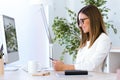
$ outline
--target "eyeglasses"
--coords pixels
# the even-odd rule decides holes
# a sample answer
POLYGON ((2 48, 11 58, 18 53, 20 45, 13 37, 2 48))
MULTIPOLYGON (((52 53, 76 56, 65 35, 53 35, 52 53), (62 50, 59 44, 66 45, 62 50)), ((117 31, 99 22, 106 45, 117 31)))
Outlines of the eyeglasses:
POLYGON ((89 18, 84 18, 79 20, 79 25, 83 25, 85 20, 89 18))

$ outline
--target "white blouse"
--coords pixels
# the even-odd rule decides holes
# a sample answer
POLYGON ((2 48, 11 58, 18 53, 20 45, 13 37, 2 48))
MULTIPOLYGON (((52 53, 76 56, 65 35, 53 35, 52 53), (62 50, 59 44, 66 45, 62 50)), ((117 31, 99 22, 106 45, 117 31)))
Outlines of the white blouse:
POLYGON ((110 50, 111 46, 111 42, 108 36, 104 33, 102 33, 96 40, 93 45, 89 48, 88 49, 90 42, 88 41, 85 47, 79 49, 76 60, 76 63, 74 65, 76 70, 84 70, 93 71, 97 71, 101 72, 102 71, 102 67, 104 60, 108 54, 110 50))

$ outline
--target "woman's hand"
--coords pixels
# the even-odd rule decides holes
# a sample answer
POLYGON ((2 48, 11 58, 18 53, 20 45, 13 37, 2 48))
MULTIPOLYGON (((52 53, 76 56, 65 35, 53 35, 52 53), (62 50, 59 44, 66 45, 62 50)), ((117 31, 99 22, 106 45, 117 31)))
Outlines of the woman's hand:
POLYGON ((63 71, 64 69, 65 64, 61 61, 57 60, 53 60, 52 62, 53 64, 54 70, 59 71, 63 71))

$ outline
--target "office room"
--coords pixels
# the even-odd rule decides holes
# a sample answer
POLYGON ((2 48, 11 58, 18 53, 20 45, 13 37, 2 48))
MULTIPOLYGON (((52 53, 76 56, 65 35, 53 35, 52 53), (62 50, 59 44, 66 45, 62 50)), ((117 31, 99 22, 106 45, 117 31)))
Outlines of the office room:
MULTIPOLYGON (((0 33, 1 37, 0 41, 1 51, 2 58, 0 55, 0 57, 4 62, 0 63, 0 67, 3 69, 1 73, 0 79, 5 80, 11 79, 26 80, 26 78, 32 80, 36 80, 40 79, 47 80, 74 80, 72 79, 80 80, 78 79, 85 80, 113 80, 120 79, 120 58, 119 60, 120 52, 120 42, 119 44, 120 39, 119 14, 120 14, 119 9, 119 5, 120 1, 118 0, 113 1, 107 0, 95 1, 97 0, 64 0, 11 0, 0 0, 0 33), (78 13, 79 11, 90 3, 93 4, 91 5, 96 4, 98 8, 103 10, 99 12, 102 14, 103 19, 105 23, 105 27, 107 26, 106 32, 108 37, 109 37, 111 43, 109 53, 106 54, 102 60, 101 65, 102 63, 102 71, 92 70, 91 70, 84 68, 88 65, 84 65, 83 70, 78 67, 76 67, 76 63, 78 59, 77 56, 78 50, 80 46, 81 34, 79 26, 77 22, 78 13), (13 38, 13 42, 17 44, 17 49, 13 47, 12 49, 10 43, 7 46, 7 41, 9 42, 6 37, 7 32, 3 31, 6 29, 5 27, 8 22, 12 23, 16 33, 15 32, 16 43, 13 38), (12 55, 7 52, 12 52, 12 50, 16 50, 17 54, 18 55, 14 54, 12 55), (55 68, 58 67, 62 67, 58 65, 68 66, 65 68, 67 69, 59 68, 55 68), (68 29, 69 26, 71 30, 70 33, 67 33, 68 29), (66 72, 71 73, 71 75, 66 75, 66 72), (54 59, 53 60, 52 62, 50 58, 54 59), (3 67, 2 68, 2 63, 4 63, 3 67), (67 26, 67 28, 62 27, 65 26, 67 26), (7 19, 3 18, 7 17, 7 19), (71 23, 73 22, 74 24, 71 23), (3 44, 3 49, 2 47, 3 44)), ((90 19, 81 20, 80 18, 80 25, 84 25, 85 21, 89 20, 90 19)), ((88 56, 86 57, 90 58, 92 56, 90 54, 90 57, 88 56)), ((8 29, 10 25, 7 25, 8 29)), ((100 46, 101 49, 104 46, 100 46)), ((97 61, 100 62, 100 60, 97 61)), ((93 60, 96 61, 98 60, 93 60)))

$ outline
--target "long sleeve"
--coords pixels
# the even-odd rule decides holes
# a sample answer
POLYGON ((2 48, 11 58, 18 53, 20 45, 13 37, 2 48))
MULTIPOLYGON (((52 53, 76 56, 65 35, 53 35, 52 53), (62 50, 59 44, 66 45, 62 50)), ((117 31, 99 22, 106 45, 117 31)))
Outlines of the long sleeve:
POLYGON ((89 42, 87 42, 87 45, 83 48, 78 51, 78 56, 77 54, 76 62, 74 66, 75 66, 75 69, 83 70, 94 71, 101 71, 103 62, 105 58, 108 54, 110 50, 111 44, 111 42, 109 38, 106 34, 102 33, 90 48, 88 48, 89 44, 89 42))

